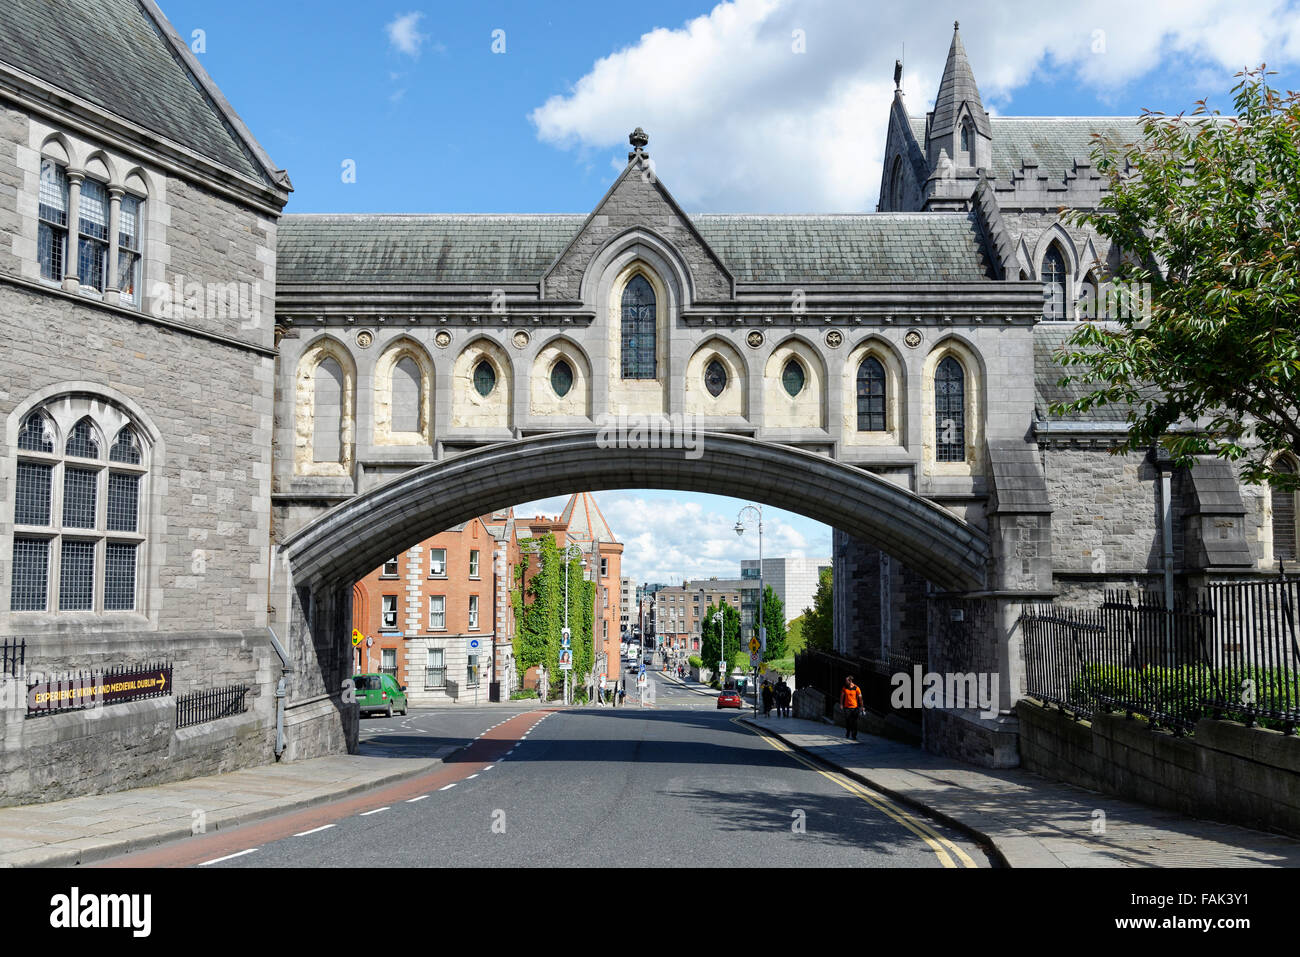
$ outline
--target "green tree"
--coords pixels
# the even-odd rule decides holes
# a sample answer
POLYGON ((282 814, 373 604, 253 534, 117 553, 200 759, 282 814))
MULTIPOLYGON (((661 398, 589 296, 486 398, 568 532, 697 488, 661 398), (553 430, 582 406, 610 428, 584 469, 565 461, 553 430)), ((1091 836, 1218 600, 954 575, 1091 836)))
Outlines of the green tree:
POLYGON ((804 610, 802 617, 802 634, 807 649, 829 651, 833 649, 833 588, 831 568, 822 568, 819 574, 819 582, 812 607, 804 610))
POLYGON ((763 622, 766 628, 766 643, 763 660, 783 659, 788 655, 787 629, 783 602, 774 592, 770 585, 765 585, 763 596, 763 622))
POLYGON ((1274 468, 1274 452, 1300 447, 1300 94, 1271 90, 1262 69, 1244 72, 1233 92, 1237 118, 1227 120, 1200 100, 1189 116, 1144 112, 1142 141, 1124 146, 1100 140, 1093 149, 1094 165, 1109 183, 1107 208, 1068 214, 1072 223, 1090 225, 1124 252, 1121 264, 1111 277, 1123 288, 1149 288, 1149 315, 1119 316, 1115 326, 1081 323, 1058 358, 1077 372, 1062 378, 1091 388, 1082 398, 1052 406, 1053 413, 1086 412, 1095 406, 1119 404, 1127 409, 1128 437, 1118 452, 1144 451, 1160 442, 1181 466, 1191 464, 1195 455, 1215 455, 1237 462, 1244 481, 1295 489, 1296 477, 1274 468))
POLYGON ((740 614, 738 609, 724 601, 719 601, 720 608, 711 603, 707 608, 702 627, 703 631, 700 656, 708 669, 716 669, 718 660, 733 661, 740 650, 740 614), (723 645, 719 647, 718 628, 716 622, 718 614, 722 615, 723 645))
MULTIPOLYGON (((516 615, 515 661, 521 679, 528 668, 544 663, 550 676, 553 694, 562 692, 564 676, 558 667, 562 628, 564 624, 565 564, 553 534, 532 541, 525 555, 532 554, 538 557, 538 568, 524 588, 526 562, 522 562, 516 572, 516 587, 512 594, 516 615)), ((592 670, 594 660, 593 624, 594 610, 594 583, 584 580, 581 559, 575 558, 568 562, 569 618, 574 681, 580 690, 582 677, 592 670)))
POLYGON ((803 652, 806 644, 803 632, 804 624, 804 618, 802 614, 788 622, 787 628, 787 651, 789 655, 797 655, 803 652))

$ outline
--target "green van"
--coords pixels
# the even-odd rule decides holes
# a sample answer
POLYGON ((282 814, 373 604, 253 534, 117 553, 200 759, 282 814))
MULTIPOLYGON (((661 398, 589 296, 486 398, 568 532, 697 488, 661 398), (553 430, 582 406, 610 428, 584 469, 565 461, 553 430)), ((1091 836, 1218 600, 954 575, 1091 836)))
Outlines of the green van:
POLYGON ((395 711, 403 715, 407 713, 408 703, 405 686, 400 686, 393 677, 385 673, 355 674, 353 679, 360 715, 364 717, 367 713, 384 712, 387 717, 392 717, 395 711))

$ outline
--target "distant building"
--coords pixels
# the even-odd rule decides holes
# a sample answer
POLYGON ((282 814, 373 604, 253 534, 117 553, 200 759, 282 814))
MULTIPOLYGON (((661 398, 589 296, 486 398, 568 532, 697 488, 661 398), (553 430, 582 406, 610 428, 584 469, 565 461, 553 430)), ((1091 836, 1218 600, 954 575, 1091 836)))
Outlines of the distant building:
MULTIPOLYGON (((800 616, 804 610, 811 607, 818 586, 820 569, 832 567, 831 558, 812 558, 790 557, 786 558, 763 558, 762 563, 762 584, 770 587, 783 604, 786 622, 800 616)), ((741 561, 741 576, 744 584, 741 611, 742 638, 746 639, 755 633, 756 610, 758 602, 759 574, 759 561, 755 559, 741 561)))

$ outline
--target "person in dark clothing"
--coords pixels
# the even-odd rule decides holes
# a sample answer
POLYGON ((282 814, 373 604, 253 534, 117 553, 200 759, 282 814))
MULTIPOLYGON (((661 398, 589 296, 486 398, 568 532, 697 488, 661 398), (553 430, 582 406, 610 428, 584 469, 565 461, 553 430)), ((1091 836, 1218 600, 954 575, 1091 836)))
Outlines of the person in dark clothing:
POLYGON ((840 701, 844 714, 847 739, 857 740, 857 725, 862 703, 861 691, 856 685, 852 676, 847 676, 845 680, 844 687, 841 692, 840 701))
POLYGON ((783 678, 778 683, 775 691, 778 716, 787 718, 790 717, 790 711, 791 691, 783 678))
POLYGON ((761 690, 762 704, 762 708, 764 716, 768 716, 772 707, 773 699, 772 689, 770 684, 764 683, 761 690))

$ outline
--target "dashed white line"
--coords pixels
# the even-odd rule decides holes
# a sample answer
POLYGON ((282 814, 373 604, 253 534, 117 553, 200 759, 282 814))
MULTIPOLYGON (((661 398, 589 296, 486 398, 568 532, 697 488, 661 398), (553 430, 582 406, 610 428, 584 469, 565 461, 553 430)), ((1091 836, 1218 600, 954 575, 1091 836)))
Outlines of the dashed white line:
POLYGON ((410 799, 408 799, 406 803, 414 803, 426 799, 431 795, 426 794, 410 799))
POLYGON ((445 791, 455 787, 458 782, 454 782, 439 789, 441 791, 445 791))
POLYGON ((198 866, 204 866, 221 862, 256 852, 259 848, 253 848, 235 853, 200 863, 198 866))
POLYGON ((293 836, 298 837, 306 836, 326 830, 337 826, 333 824, 327 824, 322 826, 294 834, 293 836))
POLYGON ((379 808, 369 811, 363 812, 358 816, 368 816, 382 812, 390 809, 390 806, 386 806, 379 808))
POLYGON ((490 770, 496 766, 494 763, 493 765, 489 765, 484 768, 483 771, 485 771, 490 770))
POLYGON ((469 775, 466 780, 469 780, 477 777, 479 773, 476 773, 469 775))

